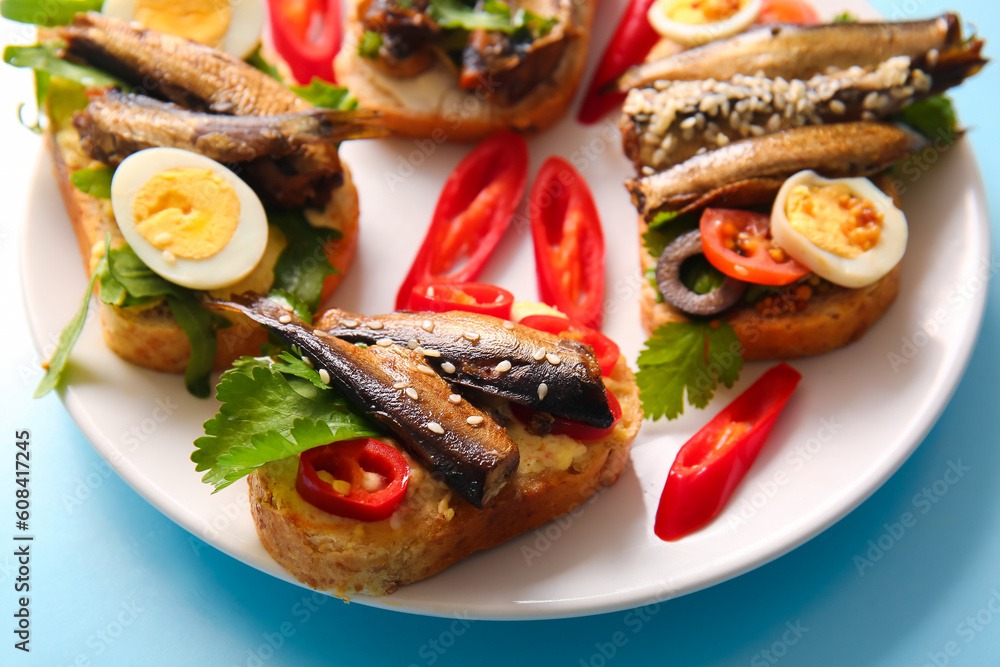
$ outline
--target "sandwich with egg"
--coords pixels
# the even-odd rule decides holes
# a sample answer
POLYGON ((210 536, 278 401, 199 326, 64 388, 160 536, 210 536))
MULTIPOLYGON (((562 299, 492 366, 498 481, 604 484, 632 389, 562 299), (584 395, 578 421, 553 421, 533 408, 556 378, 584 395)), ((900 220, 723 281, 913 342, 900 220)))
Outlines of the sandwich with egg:
POLYGON ((689 403, 703 408, 720 380, 731 386, 744 359, 786 358, 824 353, 857 340, 891 305, 899 291, 899 264, 906 248, 907 226, 896 197, 894 170, 933 142, 952 142, 958 138, 954 113, 943 93, 983 67, 982 40, 963 38, 958 16, 948 14, 925 21, 765 27, 713 42, 634 68, 621 81, 630 87, 620 120, 625 152, 638 173, 625 184, 640 215, 641 263, 648 279, 640 290, 643 323, 651 337, 639 358, 639 381, 649 417, 678 416, 686 390, 689 403), (696 362, 682 369, 677 361, 691 358, 696 362))
POLYGON ((614 344, 589 331, 596 347, 573 339, 584 327, 563 317, 522 317, 523 303, 507 318, 473 312, 396 312, 372 317, 330 309, 312 326, 300 320, 286 302, 249 296, 210 304, 213 309, 241 314, 265 327, 287 347, 277 356, 242 359, 222 377, 216 393, 222 404, 215 418, 207 422, 192 458, 208 483, 219 489, 248 476, 251 511, 264 548, 303 584, 346 598, 357 594, 382 595, 438 572, 475 551, 493 546, 590 502, 599 490, 616 482, 625 467, 642 418, 635 378, 614 344))
POLYGON ((542 131, 562 117, 571 101, 584 69, 595 3, 589 0, 350 0, 344 45, 335 60, 336 79, 354 93, 363 107, 381 111, 385 124, 400 136, 431 137, 436 140, 471 141, 504 129, 526 132, 542 131))
POLYGON ((70 348, 81 328, 91 289, 97 284, 105 343, 122 358, 150 369, 185 374, 187 387, 197 395, 208 396, 208 373, 256 350, 266 335, 246 320, 213 315, 199 305, 205 295, 224 296, 245 291, 280 291, 302 311, 313 310, 331 293, 351 264, 357 242, 359 209, 356 190, 337 150, 341 140, 385 135, 372 113, 356 110, 345 90, 318 83, 294 90, 282 84, 259 55, 260 3, 233 3, 229 30, 248 29, 250 34, 229 34, 202 17, 188 24, 160 19, 174 11, 184 14, 184 4, 141 3, 133 17, 151 24, 177 28, 229 49, 231 53, 95 11, 55 17, 66 24, 42 29, 38 46, 7 47, 5 61, 34 68, 56 175, 91 281, 81 311, 64 333, 37 394, 56 387, 70 348), (256 4, 258 12, 248 21, 235 18, 256 4))

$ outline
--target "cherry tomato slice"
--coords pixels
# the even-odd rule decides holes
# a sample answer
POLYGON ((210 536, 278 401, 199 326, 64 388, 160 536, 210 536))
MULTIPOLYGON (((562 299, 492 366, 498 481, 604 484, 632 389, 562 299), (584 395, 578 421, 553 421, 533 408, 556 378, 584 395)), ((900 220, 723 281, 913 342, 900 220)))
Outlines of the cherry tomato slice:
POLYGON ((594 350, 595 355, 604 375, 610 375, 619 360, 620 354, 620 348, 612 339, 598 331, 572 319, 549 315, 532 315, 522 319, 519 323, 525 326, 590 345, 594 350))
POLYGON ((808 274, 809 269, 788 256, 770 238, 770 219, 768 215, 733 209, 705 209, 700 221, 703 251, 706 258, 713 266, 726 275, 743 281, 764 285, 788 285, 808 274))
POLYGON ((468 282, 464 283, 434 283, 418 285, 413 288, 407 307, 408 310, 423 311, 444 312, 457 310, 484 314, 503 319, 510 319, 513 300, 513 296, 509 291, 491 284, 468 282))
POLYGON ((783 23, 787 24, 814 25, 820 23, 820 18, 816 10, 809 3, 802 0, 762 0, 760 12, 756 23, 763 24, 783 23))
MULTIPOLYGON (((559 417, 554 417, 549 433, 553 435, 565 435, 579 441, 589 441, 601 439, 610 435, 621 419, 623 414, 620 403, 613 393, 607 391, 608 404, 614 418, 613 424, 607 428, 600 428, 559 417)), ((534 417, 536 411, 524 406, 512 403, 511 408, 513 415, 524 424, 529 424, 534 417)))
POLYGON ((378 440, 362 438, 333 443, 307 450, 301 454, 296 479, 296 489, 306 501, 324 511, 342 517, 364 521, 376 521, 390 517, 405 496, 410 469, 401 453, 391 446, 378 440), (328 473, 335 479, 350 486, 346 493, 337 490, 319 475, 320 471, 328 473), (365 489, 365 472, 375 473, 382 480, 372 492, 365 489))

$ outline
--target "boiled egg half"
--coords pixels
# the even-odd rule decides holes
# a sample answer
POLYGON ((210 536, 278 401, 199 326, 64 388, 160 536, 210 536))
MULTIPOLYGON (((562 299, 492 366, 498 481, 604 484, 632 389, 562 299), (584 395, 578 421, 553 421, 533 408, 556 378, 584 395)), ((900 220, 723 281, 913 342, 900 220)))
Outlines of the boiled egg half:
POLYGON ((732 36, 748 28, 757 18, 761 9, 762 0, 655 0, 648 12, 647 17, 653 29, 661 35, 684 46, 697 46, 714 40, 732 36))
POLYGON ((157 31, 190 39, 204 45, 219 49, 241 59, 248 57, 259 44, 264 16, 262 0, 105 0, 100 11, 104 14, 116 18, 137 22, 157 31))
POLYGON ((264 253, 268 238, 268 224, 262 204, 250 187, 229 169, 202 155, 178 149, 161 147, 142 150, 126 158, 116 169, 111 186, 111 203, 116 220, 125 239, 140 258, 155 272, 172 283, 193 289, 208 290, 228 286, 240 280, 252 271, 264 253))
POLYGON ((909 232, 905 216, 894 204, 893 200, 866 178, 826 179, 809 170, 798 173, 785 181, 774 202, 771 217, 771 231, 773 239, 787 254, 822 278, 843 287, 858 288, 872 284, 888 274, 904 256, 909 232))

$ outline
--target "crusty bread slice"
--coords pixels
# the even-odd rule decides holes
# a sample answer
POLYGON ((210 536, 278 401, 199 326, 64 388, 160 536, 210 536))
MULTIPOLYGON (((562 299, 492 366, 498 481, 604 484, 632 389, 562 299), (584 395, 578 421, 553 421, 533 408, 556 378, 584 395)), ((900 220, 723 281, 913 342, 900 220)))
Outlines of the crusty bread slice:
MULTIPOLYGON (((115 353, 127 361, 153 370, 183 374, 190 356, 190 342, 173 317, 165 303, 159 302, 156 306, 121 308, 99 303, 104 341, 115 353)), ((96 198, 77 189, 69 179, 75 170, 102 165, 83 155, 79 148, 79 135, 69 122, 58 126, 53 122, 46 132, 55 175, 88 275, 95 269, 103 254, 106 235, 110 233, 113 246, 124 241, 115 221, 109 200, 96 198)), ((329 243, 325 249, 328 257, 339 273, 329 277, 324 285, 324 299, 335 289, 352 264, 357 246, 359 230, 359 206, 357 193, 349 171, 344 167, 345 183, 333 193, 331 201, 319 216, 327 218, 323 224, 339 231, 343 238, 329 243)), ((234 359, 247 354, 256 354, 267 335, 262 329, 241 316, 232 315, 233 326, 219 330, 215 363, 215 369, 228 368, 234 359)), ((278 253, 266 253, 255 273, 258 277, 255 284, 266 292, 273 281, 273 267, 278 253)), ((233 288, 239 288, 247 283, 242 281, 233 288)))
MULTIPOLYGON (((779 303, 775 307, 758 309, 752 306, 737 306, 725 312, 723 317, 734 329, 742 346, 745 360, 784 359, 821 354, 846 345, 858 339, 875 323, 894 301, 899 291, 900 265, 874 284, 858 289, 851 289, 830 285, 823 292, 812 295, 803 310, 790 309, 779 303)), ((648 334, 664 323, 688 320, 667 303, 657 303, 657 289, 648 281, 643 281, 640 291, 641 323, 648 334)), ((655 267, 658 259, 651 256, 640 238, 648 229, 641 215, 639 221, 640 243, 640 259, 643 272, 655 267)), ((898 207, 899 200, 890 178, 875 178, 876 185, 892 196, 898 207)))
POLYGON ((391 518, 380 521, 363 522, 330 515, 305 502, 294 488, 298 456, 267 464, 249 475, 250 508, 262 543, 277 562, 303 583, 347 599, 353 594, 380 595, 391 593, 395 588, 430 576, 478 550, 491 547, 575 509, 601 488, 615 483, 628 462, 630 449, 643 417, 634 375, 622 357, 604 384, 620 401, 624 415, 611 434, 603 439, 581 443, 564 436, 532 436, 514 419, 506 427, 521 451, 519 469, 493 502, 480 510, 458 497, 404 452, 412 471, 404 502, 391 518))
POLYGON ((366 0, 352 0, 348 8, 344 44, 334 62, 338 83, 350 89, 362 108, 380 111, 384 125, 398 135, 417 138, 431 138, 437 141, 475 141, 502 129, 532 134, 550 127, 565 114, 574 96, 585 67, 595 4, 593 0, 573 2, 573 21, 576 32, 551 78, 515 104, 506 107, 483 100, 480 93, 460 89, 456 73, 440 61, 416 77, 399 78, 383 73, 370 62, 358 55, 358 41, 364 32, 357 13, 366 0))

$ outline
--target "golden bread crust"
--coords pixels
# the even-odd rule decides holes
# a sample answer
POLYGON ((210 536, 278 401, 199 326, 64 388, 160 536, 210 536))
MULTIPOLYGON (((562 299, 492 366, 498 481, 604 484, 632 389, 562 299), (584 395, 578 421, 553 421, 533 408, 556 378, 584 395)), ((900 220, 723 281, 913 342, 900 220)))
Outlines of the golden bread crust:
MULTIPOLYGON (((622 357, 606 383, 622 405, 623 417, 609 437, 587 443, 568 470, 534 469, 522 453, 521 467, 498 496, 486 509, 478 509, 458 498, 404 453, 412 469, 406 499, 390 520, 362 522, 329 515, 305 503, 294 489, 298 457, 272 462, 249 475, 250 506, 261 542, 275 560, 305 585, 346 598, 355 594, 384 595, 403 585, 431 576, 476 551, 495 546, 576 508, 600 489, 617 481, 629 458, 629 451, 643 417, 633 373, 622 357)), ((512 430, 515 441, 520 437, 512 430)))

